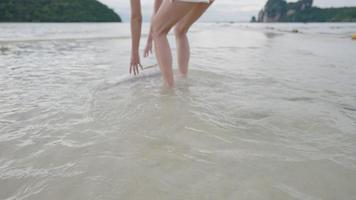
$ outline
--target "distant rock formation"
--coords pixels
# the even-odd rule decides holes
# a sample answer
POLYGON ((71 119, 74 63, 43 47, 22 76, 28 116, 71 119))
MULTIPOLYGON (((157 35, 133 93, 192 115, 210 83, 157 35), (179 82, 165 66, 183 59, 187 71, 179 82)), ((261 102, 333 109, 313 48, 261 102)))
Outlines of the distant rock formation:
POLYGON ((96 0, 0 0, 0 22, 121 22, 121 17, 111 9, 96 0))
POLYGON ((289 21, 295 14, 308 9, 312 8, 313 2, 313 0, 301 0, 297 2, 289 3, 288 3, 284 0, 268 0, 264 8, 259 12, 257 20, 259 22, 276 22, 289 21))
POLYGON ((268 0, 266 4, 262 10, 258 13, 257 20, 255 16, 251 20, 251 22, 356 22, 356 7, 332 8, 328 8, 322 9, 317 7, 313 7, 313 0, 300 0, 296 2, 292 2, 288 3, 284 0, 268 0))

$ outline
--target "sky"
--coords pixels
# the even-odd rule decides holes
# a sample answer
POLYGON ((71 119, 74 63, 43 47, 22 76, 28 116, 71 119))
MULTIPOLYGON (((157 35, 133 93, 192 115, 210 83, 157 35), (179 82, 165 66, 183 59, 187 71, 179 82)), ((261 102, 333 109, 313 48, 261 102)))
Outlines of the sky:
MULTIPOLYGON (((262 7, 263 7, 267 0, 215 0, 214 4, 209 9, 206 14, 202 17, 201 21, 249 21, 252 16, 256 15, 262 7)), ((120 15, 125 22, 129 21, 130 5, 130 0, 98 0, 100 1, 116 11, 120 15)), ((320 7, 333 7, 352 6, 356 6, 356 0, 314 0, 314 5, 320 7)), ((155 0, 141 0, 142 4, 142 10, 145 21, 148 21, 150 16, 152 13, 152 6, 155 0)), ((288 0, 288 2, 292 2, 297 0, 288 0)))

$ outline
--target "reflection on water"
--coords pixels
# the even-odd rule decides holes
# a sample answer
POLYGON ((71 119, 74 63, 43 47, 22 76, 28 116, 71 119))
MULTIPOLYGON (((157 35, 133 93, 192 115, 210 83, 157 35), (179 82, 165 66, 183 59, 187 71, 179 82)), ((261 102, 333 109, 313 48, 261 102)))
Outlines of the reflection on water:
MULTIPOLYGON (((236 24, 201 24, 195 27, 191 36, 192 46, 192 63, 188 80, 177 80, 177 87, 173 90, 166 90, 161 87, 162 81, 157 73, 133 80, 127 78, 129 48, 130 42, 126 36, 128 25, 108 24, 82 24, 78 27, 64 24, 25 24, 3 24, 4 31, 0 37, 0 199, 274 199, 353 199, 356 195, 354 188, 356 177, 356 95, 355 44, 337 34, 317 36, 318 30, 330 30, 325 27, 304 28, 306 33, 298 34, 277 31, 286 25, 274 29, 236 24), (18 30, 21 40, 16 40, 9 34, 12 30, 18 30), (42 35, 47 40, 34 40, 42 35), (81 38, 87 32, 91 38, 81 38), (112 37, 116 33, 120 38, 112 37)), ((151 58, 143 62, 154 63, 155 59, 151 58)))
POLYGON ((283 34, 282 33, 270 32, 264 32, 265 36, 270 39, 272 39, 279 36, 283 36, 283 34))

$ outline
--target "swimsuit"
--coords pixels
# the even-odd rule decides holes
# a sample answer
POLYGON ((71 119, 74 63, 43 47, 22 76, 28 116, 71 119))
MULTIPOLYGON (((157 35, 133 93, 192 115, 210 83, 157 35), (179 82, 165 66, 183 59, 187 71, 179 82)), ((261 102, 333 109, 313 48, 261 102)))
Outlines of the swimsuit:
POLYGON ((179 0, 185 2, 199 3, 210 3, 210 0, 179 0))

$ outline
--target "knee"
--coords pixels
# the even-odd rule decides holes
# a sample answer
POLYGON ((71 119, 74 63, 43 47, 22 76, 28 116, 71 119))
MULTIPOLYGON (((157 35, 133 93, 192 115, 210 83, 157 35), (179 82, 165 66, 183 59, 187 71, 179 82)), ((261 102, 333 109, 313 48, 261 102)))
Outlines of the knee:
POLYGON ((168 34, 169 30, 168 28, 165 28, 159 25, 158 23, 154 22, 152 24, 152 34, 153 38, 161 37, 162 36, 166 36, 168 34))
POLYGON ((186 28, 183 26, 179 24, 177 24, 174 29, 175 36, 178 38, 185 37, 188 31, 187 28, 186 28))

